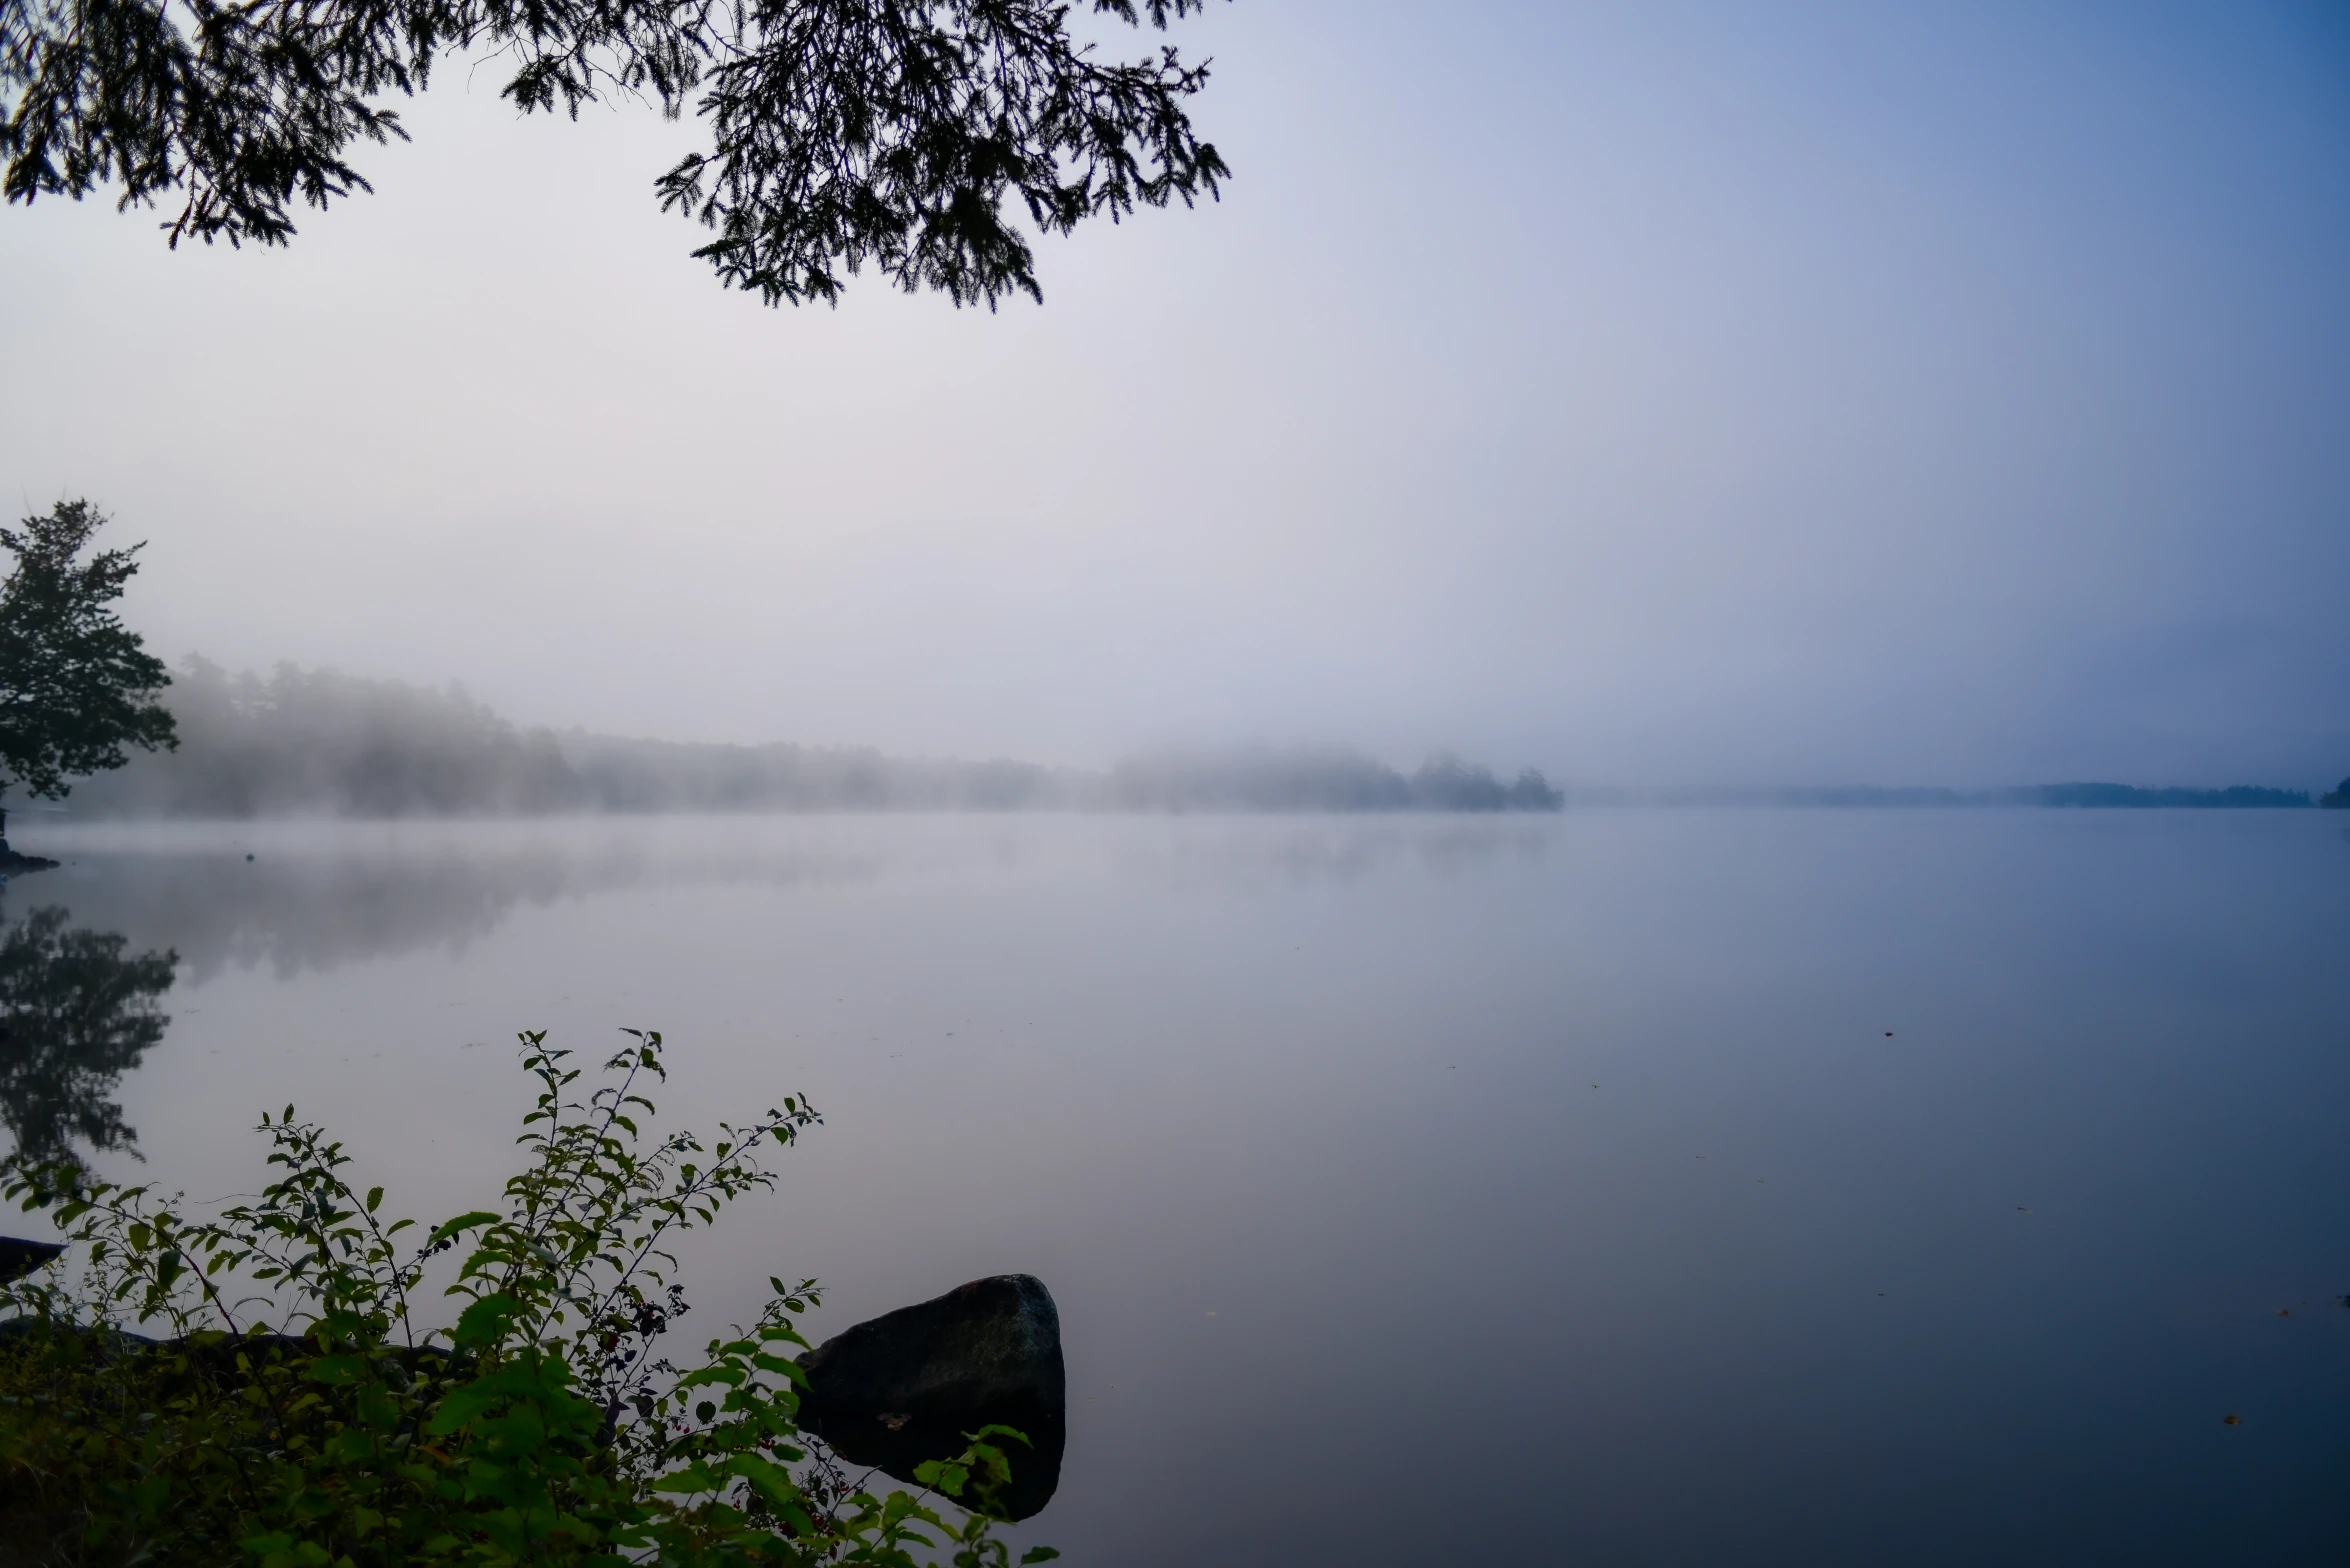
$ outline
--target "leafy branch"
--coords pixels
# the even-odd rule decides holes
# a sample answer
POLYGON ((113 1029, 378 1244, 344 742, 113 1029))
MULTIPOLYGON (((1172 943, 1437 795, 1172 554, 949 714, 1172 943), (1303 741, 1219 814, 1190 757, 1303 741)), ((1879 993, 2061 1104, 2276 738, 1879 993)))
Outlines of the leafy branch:
MULTIPOLYGON (((0 13, 0 190, 10 202, 117 187, 122 209, 185 193, 168 238, 287 244, 296 202, 318 208, 371 186, 347 157, 355 145, 409 139, 397 113, 377 100, 422 90, 440 58, 476 50, 512 67, 503 93, 523 112, 577 112, 607 94, 652 100, 673 119, 691 108, 711 125, 712 150, 685 157, 656 183, 662 208, 692 216, 717 235, 697 251, 728 285, 760 293, 767 303, 837 300, 847 275, 871 265, 905 289, 939 288, 959 305, 1041 294, 1029 246, 1007 211, 1046 233, 1066 233, 1084 218, 1216 197, 1230 168, 1190 124, 1187 103, 1207 85, 1208 69, 1162 47, 1154 57, 1109 64, 1073 37, 1064 0, 12 0, 0 13)), ((1127 27, 1164 29, 1206 0, 1092 0, 1092 14, 1127 27)))

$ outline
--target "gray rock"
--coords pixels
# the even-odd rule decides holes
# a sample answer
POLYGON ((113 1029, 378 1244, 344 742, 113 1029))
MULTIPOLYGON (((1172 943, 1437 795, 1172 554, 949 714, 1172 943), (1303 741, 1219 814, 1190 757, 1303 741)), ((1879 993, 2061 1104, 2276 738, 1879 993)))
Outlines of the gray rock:
POLYGON ((1056 1305, 1040 1279, 1024 1274, 976 1279, 938 1298, 856 1325, 800 1358, 809 1383, 801 1408, 801 1424, 851 1464, 872 1467, 911 1483, 915 1466, 925 1460, 950 1458, 964 1450, 968 1434, 989 1423, 1010 1426, 1029 1438, 1029 1445, 994 1439, 1011 1464, 1011 1482, 993 1499, 962 1499, 999 1518, 1022 1520, 1042 1510, 1057 1488, 1066 1427, 1066 1386, 1056 1305))
POLYGON ((59 1256, 64 1249, 62 1245, 4 1236, 0 1236, 0 1284, 5 1284, 32 1274, 59 1256))

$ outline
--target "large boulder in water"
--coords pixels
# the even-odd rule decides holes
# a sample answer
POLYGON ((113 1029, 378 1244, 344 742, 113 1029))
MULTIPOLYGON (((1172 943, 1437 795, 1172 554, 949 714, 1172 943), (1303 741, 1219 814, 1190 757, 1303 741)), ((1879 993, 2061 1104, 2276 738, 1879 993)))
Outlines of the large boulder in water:
POLYGON ((1011 1462, 1010 1484, 982 1510, 1011 1521, 1032 1517, 1056 1491, 1065 1438, 1066 1390, 1057 1308, 1042 1281, 1021 1273, 974 1280, 936 1298, 854 1326, 805 1354, 799 1362, 809 1379, 800 1410, 800 1422, 852 1465, 872 1466, 908 1483, 923 1460, 952 1458, 965 1448, 968 1434, 992 1423, 1015 1428, 1030 1441, 993 1440, 1011 1462))
POLYGON ((63 1251, 62 1245, 0 1235, 0 1285, 29 1275, 56 1259, 63 1251))

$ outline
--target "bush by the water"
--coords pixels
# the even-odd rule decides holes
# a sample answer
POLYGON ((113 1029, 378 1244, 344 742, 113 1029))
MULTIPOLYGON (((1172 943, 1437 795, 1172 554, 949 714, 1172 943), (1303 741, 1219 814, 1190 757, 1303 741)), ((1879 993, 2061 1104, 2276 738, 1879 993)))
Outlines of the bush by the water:
POLYGON ((26 1211, 48 1213, 68 1243, 63 1259, 1 1290, 0 1465, 0 1564, 383 1568, 408 1564, 784 1565, 1008 1565, 987 1510, 1026 1440, 1007 1428, 982 1428, 959 1457, 922 1466, 919 1492, 877 1492, 799 1429, 798 1315, 819 1298, 815 1283, 778 1280, 758 1321, 713 1339, 682 1365, 663 1352, 686 1304, 667 1245, 776 1179, 765 1160, 819 1120, 801 1099, 712 1138, 652 1132, 662 1042, 650 1033, 605 1063, 599 1085, 536 1034, 521 1037, 538 1093, 520 1139, 528 1164, 506 1184, 502 1203, 422 1230, 386 1215, 383 1188, 354 1186, 342 1145, 288 1109, 261 1121, 277 1176, 258 1196, 206 1217, 148 1187, 100 1180, 72 1161, 8 1162, 4 1191, 26 1211))

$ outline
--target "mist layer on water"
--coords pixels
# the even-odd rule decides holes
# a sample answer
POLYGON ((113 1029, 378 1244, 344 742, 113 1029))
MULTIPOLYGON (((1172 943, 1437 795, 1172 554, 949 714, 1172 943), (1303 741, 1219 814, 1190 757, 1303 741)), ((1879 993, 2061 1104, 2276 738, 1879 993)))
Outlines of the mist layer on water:
POLYGON ((1106 772, 1015 761, 892 757, 868 747, 700 744, 518 727, 454 687, 439 690, 280 665, 267 680, 190 657, 163 696, 177 732, 169 750, 134 753, 125 767, 75 785, 72 815, 181 819, 502 817, 613 812, 636 814, 971 810, 1540 811, 1560 809, 1564 796, 1534 769, 1505 782, 1486 766, 1437 752, 1409 775, 1348 747, 1253 747, 1163 751, 1126 758, 1106 772))
POLYGON ((1622 811, 1557 816, 616 818, 503 824, 99 824, 43 833, 65 866, 0 890, 0 939, 34 920, 177 959, 160 1039, 78 1091, 118 1109, 148 1178, 210 1198, 259 1184, 255 1113, 290 1101, 337 1129, 404 1210, 432 1219, 493 1196, 527 1092, 510 1054, 519 1027, 599 1056, 624 1025, 663 1029, 674 1053, 664 1109, 701 1126, 805 1092, 828 1122, 784 1160, 784 1191, 691 1249, 696 1335, 747 1315, 767 1274, 818 1274, 834 1288, 815 1337, 985 1273, 1034 1271, 1060 1299, 1073 1402, 1060 1494, 1021 1534, 1097 1564, 1575 1560, 1634 1563, 2337 1562, 2348 1545, 2350 1194, 2338 1177, 2350 994, 2350 843, 2330 813, 1622 811))

